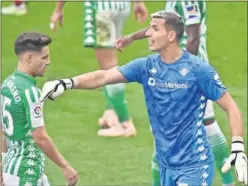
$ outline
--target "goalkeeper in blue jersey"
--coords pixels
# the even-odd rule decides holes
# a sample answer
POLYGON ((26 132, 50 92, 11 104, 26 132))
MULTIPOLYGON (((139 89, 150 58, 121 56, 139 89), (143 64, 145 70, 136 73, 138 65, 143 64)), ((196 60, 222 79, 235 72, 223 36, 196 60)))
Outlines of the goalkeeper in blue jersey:
POLYGON ((152 20, 149 27, 146 32, 148 39, 150 50, 159 53, 145 57, 136 59, 123 66, 106 70, 101 70, 84 74, 68 79, 55 80, 45 83, 40 100, 43 101, 47 98, 53 99, 62 94, 67 89, 94 89, 108 84, 138 82, 143 86, 147 109, 155 141, 156 151, 156 158, 159 165, 161 181, 161 185, 190 185, 199 186, 212 184, 214 173, 214 158, 203 123, 203 118, 206 107, 207 100, 215 101, 227 113, 232 135, 232 151, 226 162, 222 167, 222 172, 226 172, 234 165, 237 175, 238 181, 247 184, 247 158, 244 152, 242 119, 239 109, 224 85, 214 68, 198 57, 180 49, 179 42, 184 32, 184 24, 181 17, 176 13, 169 11, 160 11, 152 14, 152 20))
MULTIPOLYGON (((207 39, 207 22, 206 17, 207 9, 205 1, 167 1, 165 9, 168 10, 172 10, 179 14, 182 18, 184 22, 186 27, 183 35, 180 41, 180 45, 181 49, 186 50, 191 53, 200 57, 203 61, 207 63, 209 62, 206 43, 207 39)), ((221 172, 221 167, 223 166, 224 162, 228 156, 228 148, 227 141, 218 124, 215 118, 214 109, 212 101, 208 100, 207 102, 203 120, 209 141, 213 151, 215 160, 215 166, 221 176, 223 186, 234 186, 232 171, 229 171, 225 174, 221 172)), ((118 39, 116 45, 117 49, 121 50, 131 44, 133 41, 145 38, 146 29, 144 29, 118 39)), ((160 186, 159 171, 154 152, 153 154, 152 165, 152 178, 153 186, 160 186)))

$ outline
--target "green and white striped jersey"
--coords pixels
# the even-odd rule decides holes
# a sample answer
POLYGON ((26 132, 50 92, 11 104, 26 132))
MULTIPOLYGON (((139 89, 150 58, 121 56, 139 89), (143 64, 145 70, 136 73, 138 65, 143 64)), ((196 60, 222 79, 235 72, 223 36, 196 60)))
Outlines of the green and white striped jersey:
POLYGON ((86 8, 101 12, 102 11, 116 11, 123 10, 129 8, 130 8, 131 4, 131 2, 129 1, 114 1, 106 0, 104 1, 85 1, 84 5, 85 7, 86 8))
POLYGON ((32 77, 22 72, 16 71, 3 81, 1 92, 1 121, 3 130, 6 138, 7 144, 7 154, 4 160, 3 172, 23 178, 27 178, 29 180, 38 180, 43 172, 44 170, 44 163, 45 159, 43 154, 32 138, 31 133, 35 128, 39 127, 44 126, 43 112, 43 104, 38 101, 40 94, 40 90, 36 86, 36 80, 32 77))
MULTIPOLYGON (((165 9, 168 10, 173 10, 177 12, 183 19, 186 26, 196 24, 200 24, 200 43, 198 52, 198 56, 208 63, 208 58, 206 44, 206 33, 207 29, 206 22, 206 2, 204 1, 167 1, 165 9)), ((187 35, 185 31, 184 34, 180 42, 182 49, 186 49, 187 37, 187 35)))

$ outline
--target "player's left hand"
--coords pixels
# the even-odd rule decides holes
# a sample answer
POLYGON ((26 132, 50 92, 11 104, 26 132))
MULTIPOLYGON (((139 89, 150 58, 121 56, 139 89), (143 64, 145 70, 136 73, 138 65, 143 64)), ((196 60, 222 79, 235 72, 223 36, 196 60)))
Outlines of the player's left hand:
POLYGON ((145 5, 143 2, 135 2, 134 5, 133 10, 134 8, 135 19, 140 23, 144 23, 146 20, 148 15, 146 6, 145 5))
POLYGON ((247 159, 246 155, 244 151, 244 146, 242 137, 233 137, 232 146, 232 150, 231 154, 228 158, 224 164, 222 168, 222 172, 225 173, 230 170, 230 169, 234 165, 237 178, 238 181, 245 184, 246 185, 248 184, 247 179, 247 159))
POLYGON ((62 79, 60 80, 50 81, 45 83, 43 86, 41 95, 39 99, 40 102, 42 102, 48 98, 52 100, 57 97, 63 94, 65 90, 70 89, 73 87, 74 83, 72 79, 62 79))
POLYGON ((129 46, 132 42, 132 38, 129 36, 123 36, 119 38, 116 40, 116 41, 115 45, 118 51, 122 52, 123 51, 125 47, 129 46))

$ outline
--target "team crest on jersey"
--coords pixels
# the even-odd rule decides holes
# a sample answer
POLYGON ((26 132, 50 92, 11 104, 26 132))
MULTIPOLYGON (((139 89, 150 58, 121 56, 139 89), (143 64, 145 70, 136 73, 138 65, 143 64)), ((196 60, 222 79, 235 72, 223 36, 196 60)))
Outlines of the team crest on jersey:
POLYGON ((150 71, 152 75, 155 75, 157 72, 158 71, 154 68, 153 67, 150 71))
POLYGON ((34 108, 34 114, 35 118, 41 118, 42 114, 42 110, 40 105, 36 105, 34 108))
POLYGON ((188 74, 189 70, 186 68, 181 68, 183 69, 179 70, 179 72, 182 76, 186 76, 188 74))

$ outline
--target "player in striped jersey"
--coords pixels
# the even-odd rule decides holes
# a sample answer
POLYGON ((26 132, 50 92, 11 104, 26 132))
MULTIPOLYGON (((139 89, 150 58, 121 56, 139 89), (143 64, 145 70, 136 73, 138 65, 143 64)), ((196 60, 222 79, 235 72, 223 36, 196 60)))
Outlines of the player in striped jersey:
MULTIPOLYGON (((84 46, 94 48, 97 60, 98 60, 101 69, 109 69, 117 65, 118 63, 115 46, 115 40, 121 35, 123 24, 128 17, 130 12, 131 2, 129 1, 84 1, 84 46)), ((99 124, 103 127, 110 127, 107 129, 103 129, 99 130, 98 135, 103 136, 136 136, 136 130, 129 115, 127 104, 125 97, 125 84, 121 83, 120 84, 108 85, 104 86, 104 91, 107 102, 107 108, 103 115, 99 120, 99 124)), ((51 27, 55 32, 56 28, 56 22, 59 21, 62 25, 63 21, 63 7, 66 1, 59 1, 51 18, 51 27)), ((145 22, 147 15, 147 10, 142 1, 134 2, 134 12, 139 22, 145 22)))
MULTIPOLYGON (((39 77, 43 75, 47 67, 50 64, 49 49, 48 45, 52 42, 50 37, 39 33, 31 32, 27 32, 18 36, 16 40, 14 49, 19 61, 17 68, 14 72, 3 81, 1 92, 1 120, 3 132, 6 139, 7 151, 3 160, 3 175, 4 185, 8 186, 12 185, 19 186, 39 186, 43 185, 50 186, 47 177, 44 173, 44 163, 45 159, 43 152, 54 162, 60 167, 69 185, 74 185, 77 181, 77 173, 68 163, 57 150, 51 139, 46 132, 43 117, 43 102, 39 102, 40 90, 36 85, 35 77, 39 77)), ((6 150, 2 149, 2 153, 6 150)))
MULTIPOLYGON (((165 9, 170 10, 177 12, 183 19, 186 26, 186 30, 183 35, 180 41, 180 47, 185 50, 193 54, 197 55, 206 62, 209 63, 206 44, 207 29, 206 20, 206 1, 167 1, 165 9)), ((216 167, 221 175, 222 179, 223 186, 233 186, 233 179, 232 172, 230 171, 224 174, 221 172, 221 168, 224 162, 228 156, 228 148, 226 139, 219 127, 217 122, 214 116, 214 110, 212 101, 208 101, 207 104, 204 119, 205 128, 214 154, 216 167)), ((133 34, 129 37, 124 37, 119 40, 119 45, 116 47, 120 49, 130 44, 134 40, 145 38, 145 33, 146 29, 142 30, 144 31, 139 31, 133 34)), ((158 166, 154 155, 152 162, 153 184, 158 186, 160 183, 158 166)))

